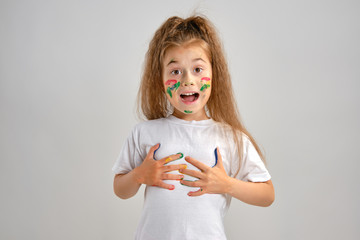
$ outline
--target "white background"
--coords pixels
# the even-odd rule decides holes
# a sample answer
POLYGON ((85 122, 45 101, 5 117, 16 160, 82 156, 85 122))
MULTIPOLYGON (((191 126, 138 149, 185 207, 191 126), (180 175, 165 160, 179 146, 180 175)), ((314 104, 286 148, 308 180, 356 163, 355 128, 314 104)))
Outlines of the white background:
POLYGON ((270 208, 253 207, 234 199, 225 221, 228 239, 358 239, 360 214, 360 188, 358 184, 360 117, 360 1, 341 0, 335 1, 295 1, 291 0, 261 1, 93 1, 86 0, 40 1, 1 0, 0 5, 0 207, 0 239, 132 239, 142 209, 143 187, 132 199, 122 200, 113 195, 111 169, 126 137, 136 123, 135 102, 145 53, 149 42, 157 28, 169 17, 175 15, 187 18, 194 10, 207 16, 217 27, 225 48, 238 104, 243 121, 265 152, 276 193, 276 200, 270 208))

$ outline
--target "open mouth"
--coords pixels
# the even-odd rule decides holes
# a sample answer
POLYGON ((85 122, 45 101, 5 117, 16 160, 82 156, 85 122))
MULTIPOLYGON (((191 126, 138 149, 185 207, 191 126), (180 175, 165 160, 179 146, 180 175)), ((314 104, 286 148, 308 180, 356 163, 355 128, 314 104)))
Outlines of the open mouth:
POLYGON ((196 101, 199 97, 199 93, 193 92, 189 92, 191 93, 182 93, 180 96, 182 100, 185 104, 190 104, 196 101))

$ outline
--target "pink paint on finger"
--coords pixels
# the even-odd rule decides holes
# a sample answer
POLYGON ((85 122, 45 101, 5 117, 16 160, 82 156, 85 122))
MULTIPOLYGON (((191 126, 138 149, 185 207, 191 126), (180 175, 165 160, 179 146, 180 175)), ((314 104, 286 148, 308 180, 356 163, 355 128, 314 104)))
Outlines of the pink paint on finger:
POLYGON ((177 80, 176 80, 170 79, 172 80, 167 80, 165 83, 165 85, 173 85, 177 83, 177 80))

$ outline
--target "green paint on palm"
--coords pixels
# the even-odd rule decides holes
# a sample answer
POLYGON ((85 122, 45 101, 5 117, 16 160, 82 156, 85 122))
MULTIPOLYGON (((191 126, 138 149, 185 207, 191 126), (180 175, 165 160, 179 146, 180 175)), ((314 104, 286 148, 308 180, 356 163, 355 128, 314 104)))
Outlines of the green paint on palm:
POLYGON ((185 113, 192 113, 192 111, 184 110, 185 113))

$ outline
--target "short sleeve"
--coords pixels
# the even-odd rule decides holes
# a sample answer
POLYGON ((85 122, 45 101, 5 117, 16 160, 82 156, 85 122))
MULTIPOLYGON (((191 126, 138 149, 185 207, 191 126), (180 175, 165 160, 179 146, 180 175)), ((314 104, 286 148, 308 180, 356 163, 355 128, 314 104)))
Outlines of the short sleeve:
POLYGON ((243 159, 240 170, 236 177, 237 178, 243 181, 260 182, 265 182, 271 179, 271 177, 264 163, 253 145, 247 136, 243 136, 243 159))
POLYGON ((133 129, 133 130, 126 140, 125 144, 124 144, 116 161, 112 169, 112 171, 116 174, 125 174, 129 172, 135 168, 136 167, 140 165, 143 160, 139 150, 138 140, 138 136, 136 128, 133 129))

